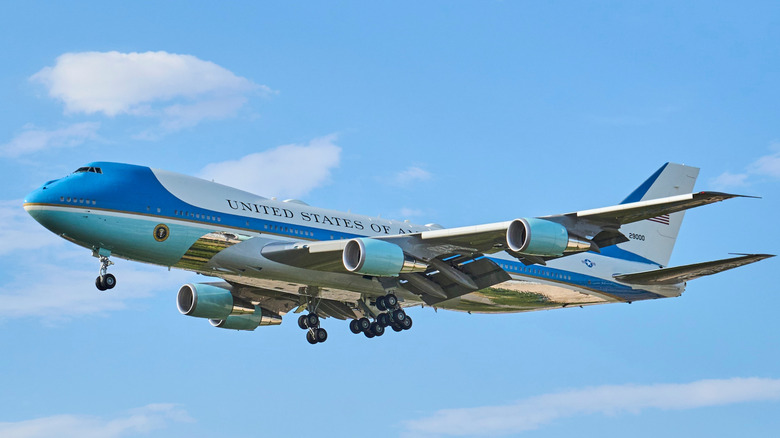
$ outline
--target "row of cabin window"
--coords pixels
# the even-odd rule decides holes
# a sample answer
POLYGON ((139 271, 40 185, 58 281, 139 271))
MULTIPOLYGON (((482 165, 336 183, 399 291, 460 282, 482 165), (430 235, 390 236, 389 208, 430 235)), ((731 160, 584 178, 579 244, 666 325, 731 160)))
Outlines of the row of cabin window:
MULTIPOLYGON (((299 230, 294 228, 288 227, 284 227, 276 225, 269 225, 264 225, 264 229, 272 231, 282 232, 295 234, 302 235, 309 237, 313 237, 314 233, 304 230, 299 230)), ((249 226, 249 222, 246 222, 247 226, 249 226)))
POLYGON ((95 205, 97 201, 82 198, 68 197, 61 196, 60 198, 61 202, 68 202, 84 204, 84 203, 89 204, 95 205))
MULTIPOLYGON (((196 213, 175 210, 174 213, 177 216, 192 217, 197 219, 201 219, 211 221, 221 222, 221 217, 214 216, 196 213)), ((156 212, 160 213, 160 208, 158 208, 156 212)), ((149 210, 149 207, 146 209, 149 210)))
POLYGON ((571 276, 560 274, 547 272, 530 268, 521 268, 519 269, 511 265, 500 264, 498 265, 504 269, 518 271, 535 275, 538 275, 550 277, 558 279, 571 280, 571 276))

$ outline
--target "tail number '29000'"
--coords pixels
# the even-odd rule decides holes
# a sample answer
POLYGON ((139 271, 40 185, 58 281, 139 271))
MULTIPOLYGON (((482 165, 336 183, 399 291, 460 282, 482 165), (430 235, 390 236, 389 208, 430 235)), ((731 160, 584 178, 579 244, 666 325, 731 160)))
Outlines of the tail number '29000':
POLYGON ((645 241, 645 235, 641 234, 631 233, 629 233, 629 239, 637 240, 641 241, 645 241))

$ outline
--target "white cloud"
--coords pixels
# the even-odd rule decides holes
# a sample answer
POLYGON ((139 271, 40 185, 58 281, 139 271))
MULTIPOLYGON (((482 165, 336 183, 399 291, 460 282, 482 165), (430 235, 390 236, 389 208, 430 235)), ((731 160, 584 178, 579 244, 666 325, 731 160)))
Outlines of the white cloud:
POLYGON ((406 169, 400 172, 396 175, 394 179, 396 183, 401 184, 410 184, 410 183, 426 181, 432 178, 432 174, 431 173, 419 167, 415 166, 411 166, 406 169))
POLYGON ((148 433, 153 430, 162 429, 173 423, 192 422, 193 420, 185 410, 175 404, 152 404, 132 410, 114 418, 102 418, 93 416, 75 415, 58 415, 16 422, 0 422, 0 436, 7 438, 47 438, 52 437, 111 438, 148 433))
POLYGON ((54 66, 44 68, 29 78, 47 87, 50 96, 63 102, 67 113, 103 114, 111 117, 121 114, 160 118, 160 126, 157 131, 146 131, 140 137, 153 137, 194 125, 208 118, 212 120, 235 116, 240 108, 246 104, 248 95, 255 92, 270 93, 270 89, 239 76, 212 62, 201 60, 194 56, 163 52, 123 53, 114 51, 66 53, 58 57, 54 66))
POLYGON ((70 125, 59 129, 51 130, 40 129, 30 125, 25 126, 22 132, 12 139, 10 142, 0 145, 0 156, 16 157, 41 151, 53 148, 62 148, 78 146, 88 140, 94 140, 98 139, 97 131, 101 124, 94 122, 85 122, 70 125))
POLYGON ((643 385, 608 385, 568 391, 531 397, 510 405, 441 410, 426 418, 405 422, 407 436, 443 435, 464 436, 516 434, 525 431, 536 429, 557 419, 579 415, 637 413, 645 409, 682 410, 747 402, 780 400, 780 379, 758 378, 734 378, 718 380, 702 380, 690 383, 643 385))
POLYGON ((711 183, 713 187, 723 189, 727 188, 748 186, 754 178, 762 177, 770 179, 780 179, 780 143, 774 143, 770 146, 775 152, 762 156, 746 167, 745 172, 735 174, 727 171, 712 180, 711 183))
POLYGON ((200 177, 264 196, 297 197, 304 195, 329 180, 332 169, 339 165, 341 148, 334 143, 336 136, 331 135, 312 140, 307 144, 289 144, 265 151, 248 155, 236 160, 209 164, 199 173, 200 177))
MULTIPOLYGON (((761 157, 749 166, 748 171, 754 174, 766 176, 774 178, 780 178, 780 150, 777 151, 777 152, 767 155, 761 157)), ((780 145, 775 145, 774 148, 779 150, 780 145)))
POLYGON ((734 187, 744 187, 748 185, 748 182, 747 182, 749 175, 745 173, 738 174, 734 174, 727 171, 723 173, 717 177, 713 179, 711 183, 713 187, 719 188, 734 187))

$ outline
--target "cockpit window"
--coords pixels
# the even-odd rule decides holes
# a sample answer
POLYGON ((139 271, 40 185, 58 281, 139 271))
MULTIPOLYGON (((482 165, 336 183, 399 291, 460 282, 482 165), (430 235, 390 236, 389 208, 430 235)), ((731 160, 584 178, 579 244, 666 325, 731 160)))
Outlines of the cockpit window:
POLYGON ((102 174, 102 169, 98 167, 79 167, 74 173, 74 174, 79 173, 83 173, 88 172, 102 174))

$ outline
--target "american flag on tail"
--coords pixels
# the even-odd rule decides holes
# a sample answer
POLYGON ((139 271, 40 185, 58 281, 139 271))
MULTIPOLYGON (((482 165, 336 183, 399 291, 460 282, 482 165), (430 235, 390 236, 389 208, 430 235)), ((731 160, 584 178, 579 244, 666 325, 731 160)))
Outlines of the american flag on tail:
POLYGON ((647 220, 658 223, 666 225, 669 225, 670 221, 670 217, 669 214, 665 214, 657 217, 647 219, 647 220))

